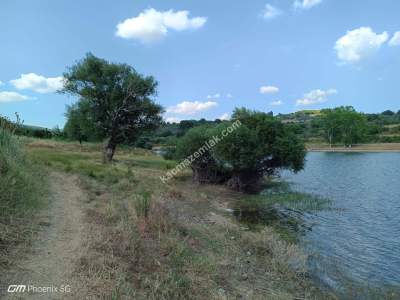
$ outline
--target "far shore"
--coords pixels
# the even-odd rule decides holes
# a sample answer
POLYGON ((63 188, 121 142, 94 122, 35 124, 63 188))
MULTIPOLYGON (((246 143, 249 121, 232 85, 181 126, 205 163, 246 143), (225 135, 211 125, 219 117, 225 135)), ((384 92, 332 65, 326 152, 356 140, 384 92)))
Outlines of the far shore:
POLYGON ((351 147, 338 146, 334 146, 330 147, 329 145, 325 144, 318 144, 320 145, 312 144, 307 144, 307 152, 400 152, 400 143, 376 143, 374 144, 362 144, 354 145, 351 147))

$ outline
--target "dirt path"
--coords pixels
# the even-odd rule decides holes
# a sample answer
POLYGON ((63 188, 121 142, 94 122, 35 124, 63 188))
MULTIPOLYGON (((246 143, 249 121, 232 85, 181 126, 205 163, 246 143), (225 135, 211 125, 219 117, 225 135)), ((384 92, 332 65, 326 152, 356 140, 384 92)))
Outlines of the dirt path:
POLYGON ((52 201, 48 210, 41 214, 39 223, 43 229, 39 234, 33 245, 32 249, 29 254, 20 261, 16 262, 16 269, 7 275, 9 284, 19 284, 26 285, 26 291, 23 293, 8 293, 5 299, 70 299, 73 293, 78 287, 78 280, 74 279, 72 275, 82 247, 83 225, 83 211, 82 207, 85 194, 79 187, 76 177, 60 173, 53 172, 49 175, 52 197, 52 201), (37 287, 51 287, 45 292, 37 292, 33 293, 27 291, 30 285, 37 287), (70 293, 64 292, 70 290, 70 293), (57 291, 53 290, 57 287, 57 291))

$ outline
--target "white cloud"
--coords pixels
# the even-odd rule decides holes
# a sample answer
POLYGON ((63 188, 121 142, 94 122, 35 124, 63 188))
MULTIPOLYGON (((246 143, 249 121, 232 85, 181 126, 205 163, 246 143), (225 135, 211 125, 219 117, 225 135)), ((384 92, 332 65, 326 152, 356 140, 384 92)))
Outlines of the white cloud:
POLYGON ((296 105, 299 106, 305 106, 323 103, 327 101, 328 100, 328 96, 332 95, 337 94, 337 90, 333 89, 330 89, 326 91, 318 89, 317 90, 313 90, 308 93, 304 94, 303 98, 296 101, 296 105))
POLYGON ((393 36, 390 40, 388 44, 391 46, 400 46, 400 31, 396 31, 398 32, 395 32, 393 36))
POLYGON ((259 90, 261 94, 270 94, 279 92, 279 88, 274 86, 261 86, 259 90))
POLYGON ((280 9, 269 4, 266 4, 264 9, 262 13, 262 17, 267 20, 272 19, 277 17, 283 13, 280 9))
POLYGON ((4 92, 0 92, 0 103, 14 102, 18 102, 27 100, 31 99, 30 97, 20 94, 16 92, 6 91, 2 91, 4 92))
POLYGON ((233 95, 231 93, 227 93, 226 96, 226 97, 230 99, 231 98, 233 98, 233 95))
POLYGON ((208 94, 207 99, 217 99, 221 97, 222 96, 218 93, 217 93, 213 95, 209 95, 208 94))
POLYGON ((293 3, 295 9, 309 9, 321 3, 323 1, 321 0, 297 0, 293 3))
POLYGON ((190 14, 189 11, 179 11, 175 12, 172 10, 170 10, 163 13, 164 15, 164 24, 169 28, 173 29, 177 31, 181 31, 191 29, 197 29, 201 27, 206 23, 207 19, 207 18, 203 17, 199 17, 189 18, 188 15, 190 14))
POLYGON ((63 77, 46 78, 46 77, 32 73, 28 74, 22 74, 19 79, 11 80, 10 83, 16 88, 21 90, 24 89, 29 89, 39 93, 52 93, 63 88, 63 77))
POLYGON ((376 34, 370 27, 360 27, 360 28, 349 31, 343 36, 337 40, 334 48, 336 51, 339 59, 346 62, 355 63, 368 56, 380 48, 388 39, 388 33, 384 32, 380 34, 376 34))
POLYGON ((175 113, 179 114, 190 115, 194 114, 198 112, 207 110, 218 105, 217 103, 212 101, 202 102, 196 101, 192 102, 188 101, 183 101, 185 102, 180 103, 175 106, 170 106, 172 107, 167 108, 167 112, 175 113))
POLYGON ((280 100, 275 100, 277 101, 273 101, 269 103, 269 105, 274 106, 279 106, 283 104, 284 103, 280 100))
POLYGON ((230 119, 230 115, 227 113, 222 114, 219 118, 218 116, 218 119, 223 120, 229 120, 230 119))
POLYGON ((135 39, 140 41, 143 43, 150 43, 158 41, 165 37, 170 29, 175 31, 192 30, 200 28, 206 23, 207 19, 206 17, 199 17, 189 18, 190 11, 178 11, 176 12, 172 10, 164 11, 158 11, 152 8, 150 8, 140 13, 137 17, 129 18, 119 23, 117 26, 116 36, 126 39, 135 39))
POLYGON ((0 79, 0 86, 4 84, 0 79))
POLYGON ((166 122, 171 123, 179 123, 180 121, 181 120, 175 117, 167 117, 166 120, 166 122))

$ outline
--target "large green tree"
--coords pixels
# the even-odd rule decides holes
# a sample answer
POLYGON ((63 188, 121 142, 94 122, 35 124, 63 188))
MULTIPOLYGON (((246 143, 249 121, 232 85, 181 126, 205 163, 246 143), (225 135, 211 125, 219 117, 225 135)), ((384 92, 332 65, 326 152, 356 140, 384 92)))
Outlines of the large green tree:
MULTIPOLYGON (((232 170, 232 175, 228 182, 228 186, 235 190, 249 192, 254 192, 259 190, 262 186, 262 180, 265 175, 272 175, 276 173, 281 169, 289 169, 296 172, 301 170, 304 165, 305 153, 305 147, 303 141, 297 137, 294 133, 288 126, 283 124, 271 115, 261 112, 251 111, 243 108, 235 110, 232 116, 232 122, 239 121, 241 125, 227 136, 213 148, 216 158, 221 161, 230 166, 232 170)), ((217 127, 217 131, 221 132, 230 125, 226 124, 222 124, 217 127)))
POLYGON ((322 122, 322 127, 324 131, 324 135, 325 139, 329 142, 330 147, 337 142, 339 142, 341 138, 341 130, 340 119, 338 114, 336 110, 329 109, 325 109, 321 111, 322 117, 321 116, 322 122))
POLYGON ((361 113, 357 112, 353 107, 343 107, 345 108, 340 108, 341 112, 341 122, 342 126, 343 142, 345 146, 350 147, 354 144, 361 142, 365 138, 367 125, 366 121, 366 117, 361 113))
POLYGON ((322 111, 322 120, 326 138, 330 145, 340 142, 344 144, 345 146, 350 147, 354 144, 360 142, 365 138, 366 134, 367 124, 367 120, 364 114, 357 112, 353 107, 349 106, 344 106, 331 109, 326 109, 322 111))
POLYGON ((195 153, 202 153, 191 164, 194 180, 201 182, 212 182, 216 183, 225 180, 231 189, 246 192, 257 192, 262 186, 263 176, 276 174, 281 169, 289 169, 297 172, 303 168, 305 156, 305 149, 303 141, 298 138, 289 126, 282 124, 277 118, 262 112, 256 112, 245 109, 236 109, 232 116, 232 121, 224 122, 216 126, 201 126, 190 129, 183 138, 178 141, 177 150, 178 158, 184 159, 195 153), (211 147, 203 147, 207 144, 211 145, 211 139, 216 143, 211 147))
MULTIPOLYGON (((117 145, 124 142, 133 142, 145 131, 157 128, 162 120, 162 107, 154 102, 153 98, 156 94, 157 81, 151 76, 144 76, 140 74, 132 67, 126 64, 111 63, 89 53, 64 73, 64 87, 62 91, 79 97, 84 103, 86 117, 90 119, 95 127, 97 134, 106 139, 104 150, 104 162, 111 162, 117 145)), ((82 109, 82 104, 78 104, 77 109, 82 109)))

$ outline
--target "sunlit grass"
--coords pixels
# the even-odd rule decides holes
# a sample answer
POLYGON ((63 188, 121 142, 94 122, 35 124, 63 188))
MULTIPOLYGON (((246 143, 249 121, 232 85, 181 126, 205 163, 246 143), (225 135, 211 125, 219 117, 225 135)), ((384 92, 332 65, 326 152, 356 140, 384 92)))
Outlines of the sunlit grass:
POLYGON ((26 248, 35 232, 35 217, 40 209, 45 207, 48 201, 46 174, 40 166, 31 162, 26 156, 25 152, 18 138, 13 135, 13 129, 3 123, 0 118, 0 268, 6 268, 10 263, 10 252, 16 255, 19 251, 23 252, 26 248))
POLYGON ((276 179, 270 179, 266 182, 265 189, 258 195, 245 195, 240 202, 241 205, 251 205, 255 207, 266 207, 279 206, 282 208, 297 210, 303 212, 314 212, 329 208, 330 204, 332 203, 330 199, 323 198, 312 194, 302 193, 291 190, 289 183, 276 179))
POLYGON ((260 230, 266 226, 271 226, 279 233, 281 237, 290 242, 297 242, 300 235, 308 230, 307 221, 304 217, 304 213, 312 213, 329 208, 331 203, 330 199, 326 199, 309 194, 292 191, 288 183, 274 179, 266 181, 265 190, 260 195, 242 195, 235 203, 233 208, 234 214, 240 221, 253 230, 260 230))
POLYGON ((7 218, 14 215, 20 216, 37 209, 44 204, 45 185, 43 180, 44 172, 39 166, 32 163, 28 160, 18 138, 14 136, 8 128, 2 128, 0 123, 0 218, 7 218))
POLYGON ((176 162, 172 161, 165 160, 161 158, 155 157, 157 158, 151 157, 137 157, 129 159, 125 162, 132 167, 138 167, 163 170, 168 170, 173 168, 176 164, 176 162))

